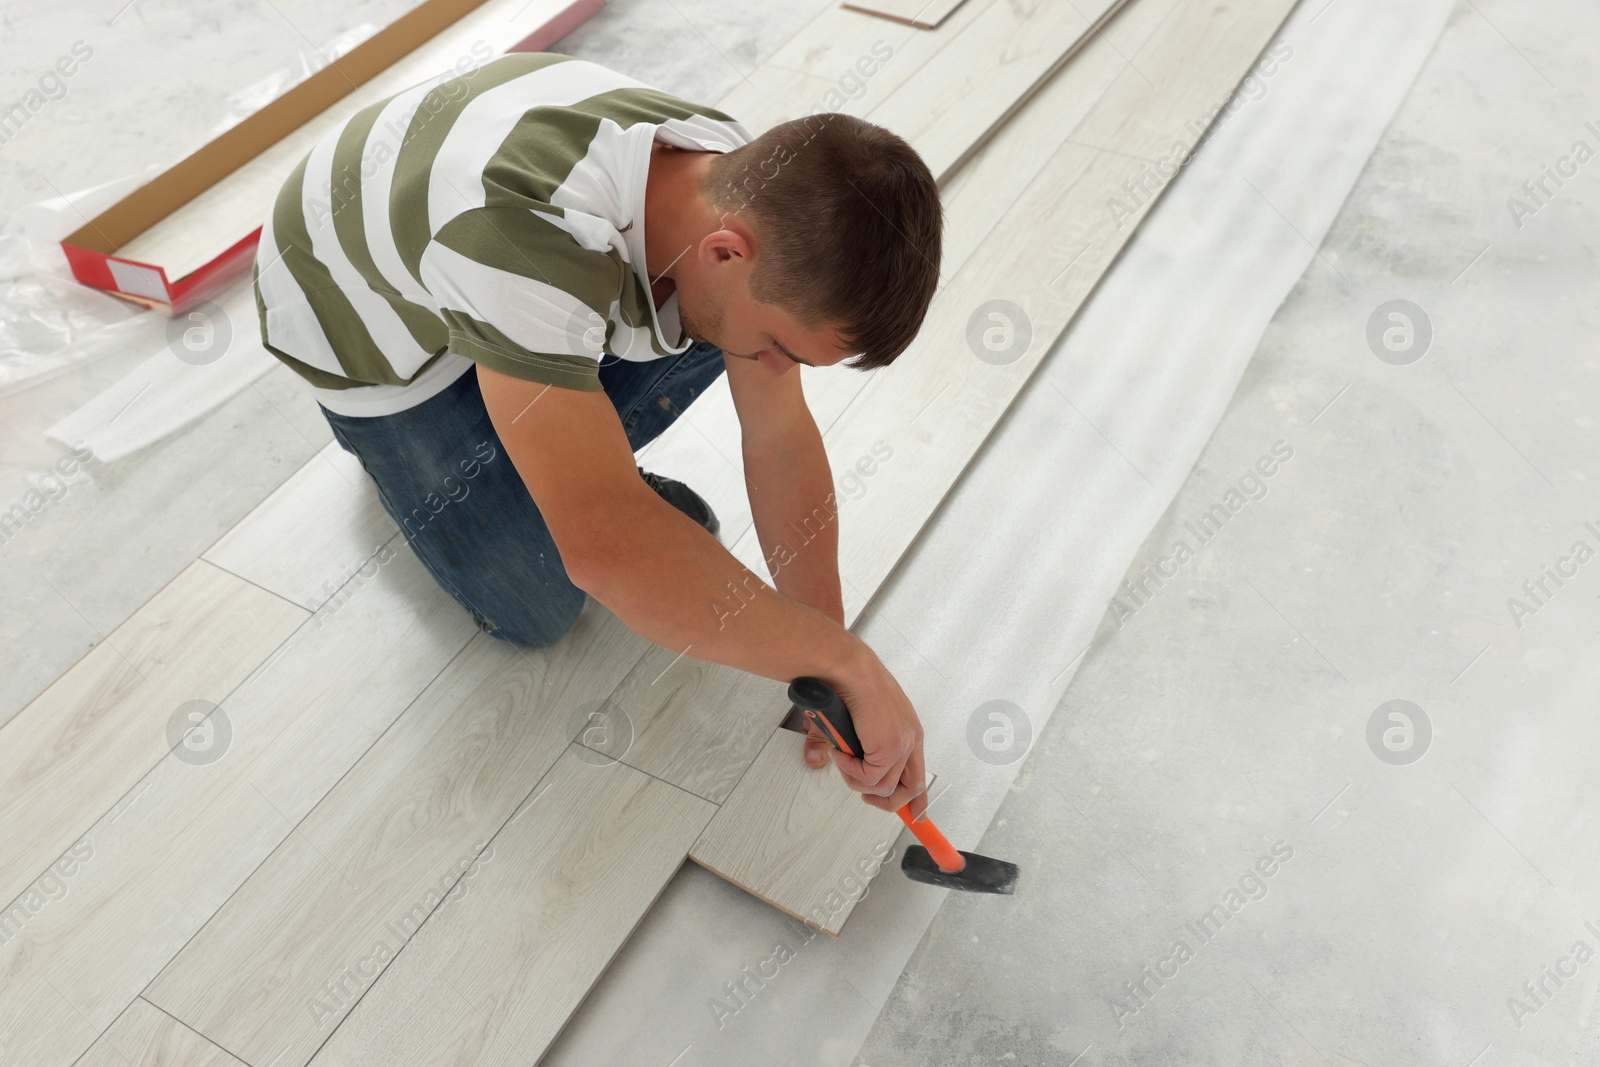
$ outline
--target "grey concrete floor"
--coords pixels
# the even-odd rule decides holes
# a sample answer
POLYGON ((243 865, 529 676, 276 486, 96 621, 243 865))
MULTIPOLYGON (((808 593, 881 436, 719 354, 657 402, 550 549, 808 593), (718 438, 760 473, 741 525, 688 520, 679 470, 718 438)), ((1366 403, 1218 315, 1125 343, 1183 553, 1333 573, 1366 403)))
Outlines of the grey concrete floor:
POLYGON ((1410 1064, 1448 1067, 1599 1063, 1600 811, 1592 772, 1600 742, 1600 496, 1600 359, 1595 340, 1600 318, 1600 163, 1576 160, 1600 149, 1600 83, 1589 42, 1600 34, 1595 5, 1474 2, 1462 2, 1307 273, 1275 317, 1228 412, 1183 490, 1136 558, 1128 581, 1164 567, 1169 576, 1123 593, 978 850, 1022 863, 1023 890, 1012 900, 950 894, 856 1060, 863 1067, 921 1064, 1410 1064), (1368 341, 1369 321, 1390 300, 1409 300, 1432 329, 1428 344, 1395 333, 1381 360, 1368 341), (1190 528, 1233 487, 1249 500, 1208 542, 1190 528), (1572 173, 1534 201, 1521 187, 1548 168, 1572 173), (1281 459, 1272 478, 1247 479, 1276 446, 1281 459), (1164 563, 1180 540, 1196 551, 1185 564, 1164 563))

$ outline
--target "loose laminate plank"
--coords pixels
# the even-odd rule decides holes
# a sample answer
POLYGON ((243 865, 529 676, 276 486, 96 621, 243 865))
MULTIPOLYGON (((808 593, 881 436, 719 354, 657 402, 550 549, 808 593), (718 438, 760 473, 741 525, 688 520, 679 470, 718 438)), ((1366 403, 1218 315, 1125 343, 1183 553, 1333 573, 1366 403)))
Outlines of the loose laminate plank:
POLYGON ((249 1067, 241 1061, 142 999, 135 999, 126 1010, 77 1063, 75 1067, 249 1067))
POLYGON ((204 561, 190 565, 0 729, 0 841, 6 842, 0 864, 0 901, 13 902, 90 826, 171 750, 168 725, 192 702, 219 702, 282 643, 307 616, 307 612, 204 561))
POLYGON ((843 6, 850 9, 891 19, 926 29, 936 28, 953 11, 962 4, 964 0, 866 0, 846 0, 843 6))
MULTIPOLYGON (((902 476, 886 481, 841 521, 841 562, 849 616, 855 616, 889 573, 1128 238, 1161 187, 1153 189, 1129 219, 1108 210, 1107 203, 1146 170, 1133 162, 1163 158, 1177 144, 1194 145, 1196 122, 1225 100, 1293 6, 1293 0, 1190 0, 1158 29, 935 303, 915 352, 875 377, 829 434, 830 452, 860 450, 885 421, 913 428, 902 476), (971 317, 998 293, 1015 303, 1031 325, 1032 343, 1001 365, 981 359, 967 345, 971 317), (1018 257, 1014 250, 1038 246, 1045 239, 1038 257, 1018 257)), ((803 918, 840 883, 855 857, 837 855, 835 841, 871 839, 887 817, 863 804, 837 812, 808 799, 816 781, 797 758, 762 761, 763 774, 745 774, 690 855, 719 872, 718 864, 737 866, 736 884, 803 918)), ((854 906, 848 899, 824 928, 840 928, 854 906)))
POLYGON ((915 145, 934 174, 942 181, 968 156, 975 151, 1093 36, 1125 0, 1078 0, 1073 4, 1056 0, 1013 1, 988 7, 932 60, 920 68, 887 99, 867 113, 871 121, 884 125, 915 145))
POLYGON ((479 634, 317 805, 151 984, 145 994, 153 1003, 252 1063, 304 1064, 342 1020, 366 986, 461 879, 473 886, 483 870, 510 868, 520 861, 489 844, 637 657, 644 642, 592 601, 567 639, 546 649, 521 649, 479 634))
POLYGON ((267 857, 295 832, 296 825, 477 632, 476 626, 404 549, 374 576, 346 587, 337 603, 306 622, 269 660, 223 700, 232 735, 217 761, 196 764, 169 753, 66 852, 30 913, 0 927, 0 974, 5 974, 7 995, 0 998, 0 1040, 8 1049, 0 1062, 56 1067, 71 1064, 185 945, 267 857))
POLYGON ((575 744, 558 762, 529 801, 493 841, 495 856, 458 900, 438 909, 377 981, 312 1062, 314 1067, 364 1067, 376 1063, 422 1067, 525 1065, 537 1061, 666 884, 714 810, 714 805, 616 762, 597 767, 592 753, 575 744))

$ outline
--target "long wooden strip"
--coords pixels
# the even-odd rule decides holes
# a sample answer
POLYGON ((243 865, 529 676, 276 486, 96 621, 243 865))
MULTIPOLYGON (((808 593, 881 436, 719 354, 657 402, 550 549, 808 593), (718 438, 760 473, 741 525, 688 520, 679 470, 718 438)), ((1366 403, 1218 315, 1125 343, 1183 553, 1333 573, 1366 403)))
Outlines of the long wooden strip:
POLYGON ((844 6, 850 9, 891 19, 926 29, 936 28, 953 11, 962 4, 965 0, 870 0, 846 0, 844 6))
POLYGON ((216 762, 198 763, 167 754, 52 865, 53 877, 40 883, 42 901, 22 926, 0 930, 0 972, 6 975, 7 996, 0 997, 0 1038, 9 1048, 0 1061, 45 1066, 70 1064, 184 946, 266 858, 294 833, 297 824, 465 645, 477 627, 403 547, 374 577, 351 583, 335 603, 307 621, 273 657, 223 701, 232 734, 216 762))
POLYGON ((977 149, 1095 34, 1125 0, 1079 0, 1072 4, 1056 0, 1033 0, 1032 4, 1009 3, 990 6, 960 35, 952 39, 936 60, 922 67, 882 104, 868 112, 871 120, 891 129, 916 146, 934 174, 942 180, 977 149))
POLYGON ((547 649, 521 649, 479 634, 440 675, 152 983, 145 994, 153 1003, 251 1062, 296 1067, 306 1062, 349 1011, 369 983, 451 891, 456 881, 481 868, 515 868, 521 858, 486 852, 486 846, 603 702, 644 642, 593 602, 565 640, 547 649))
MULTIPOLYGON (((1106 205, 1150 168, 1133 162, 1169 157, 1175 145, 1193 145, 1195 125, 1225 99, 1292 7, 1294 0, 1190 0, 1167 20, 1100 100, 943 294, 931 315, 916 356, 877 375, 829 435, 830 450, 860 451, 883 420, 920 430, 907 443, 905 473, 844 513, 841 523, 841 567, 852 614, 878 588, 1124 243, 1162 185, 1148 183, 1140 206, 1123 219, 1106 205), (1008 327, 1016 338, 1026 321, 1032 342, 981 358, 971 328, 1008 327), (981 317, 994 294, 1004 294, 1017 308, 998 321, 981 317), (1016 256, 1014 249, 1040 247, 1039 234, 1049 235, 1037 259, 1016 256)), ((814 776, 796 759, 763 762, 764 774, 746 774, 690 855, 785 910, 806 917, 851 873, 838 841, 874 840, 890 826, 884 814, 863 805, 842 815, 807 802, 814 776), (787 819, 774 826, 773 810, 787 812, 787 819)), ((821 927, 836 934, 855 904, 848 899, 821 927)))
POLYGON ((327 445, 205 552, 202 558, 310 610, 317 611, 395 536, 397 528, 381 507, 374 486, 357 459, 334 442, 327 445))
POLYGON ((712 815, 714 805, 618 763, 596 767, 588 750, 573 745, 525 806, 494 840, 495 863, 486 866, 461 899, 439 909, 374 985, 313 1061, 314 1067, 365 1067, 370 1064, 491 1065, 536 1062, 681 863, 686 850, 712 815))
MULTIPOLYGON (((0 729, 0 841, 5 842, 0 862, 0 901, 16 901, 83 832, 169 751, 308 616, 305 611, 201 560, 185 570, 0 729)), ((196 746, 206 739, 203 730, 185 742, 196 746)))
MULTIPOLYGON (((719 803, 764 746, 783 712, 782 687, 721 666, 679 657, 671 650, 651 648, 612 698, 631 718, 634 738, 626 752, 608 750, 636 767, 719 803)), ((957 274, 1011 205, 1126 67, 1126 57, 1139 49, 1179 0, 1135 0, 1015 117, 948 183, 944 195, 948 241, 946 272, 957 274)), ((872 423, 880 433, 862 453, 829 447, 838 494, 854 508, 857 500, 869 506, 879 484, 897 477, 906 456, 909 428, 886 420, 872 423)), ((826 435, 871 378, 844 369, 807 374, 807 396, 826 435)), ((739 426, 731 405, 720 395, 705 397, 687 417, 699 416, 695 432, 737 440, 739 426)), ((743 493, 742 481, 726 486, 727 465, 700 463, 688 477, 700 492, 743 493)), ((744 508, 734 553, 759 576, 767 571, 744 508)), ((704 443, 697 438, 688 441, 692 457, 704 460, 704 443)), ((902 357, 914 364, 922 357, 920 347, 902 357)))
POLYGON ((722 99, 717 106, 757 134, 780 122, 817 112, 841 112, 864 117, 896 92, 900 86, 943 53, 947 45, 984 12, 1002 0, 970 0, 934 34, 839 7, 826 8, 722 99))
POLYGON ((136 999, 77 1063, 76 1067, 249 1067, 244 1063, 144 1000, 136 999))

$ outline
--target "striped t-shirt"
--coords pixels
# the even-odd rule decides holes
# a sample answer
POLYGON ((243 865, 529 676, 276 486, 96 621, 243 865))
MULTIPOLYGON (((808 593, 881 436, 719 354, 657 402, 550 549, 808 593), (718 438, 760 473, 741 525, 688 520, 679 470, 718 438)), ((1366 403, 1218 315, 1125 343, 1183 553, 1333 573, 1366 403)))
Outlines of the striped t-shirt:
POLYGON ((264 346, 311 383, 324 407, 350 415, 382 415, 409 408, 444 388, 476 362, 508 375, 583 390, 598 390, 602 358, 644 361, 686 351, 675 293, 657 310, 645 264, 644 203, 652 143, 658 140, 684 149, 726 152, 751 141, 747 129, 723 113, 683 101, 592 63, 552 54, 512 54, 463 75, 446 74, 357 112, 319 143, 289 177, 264 225, 255 265, 255 292, 264 346))

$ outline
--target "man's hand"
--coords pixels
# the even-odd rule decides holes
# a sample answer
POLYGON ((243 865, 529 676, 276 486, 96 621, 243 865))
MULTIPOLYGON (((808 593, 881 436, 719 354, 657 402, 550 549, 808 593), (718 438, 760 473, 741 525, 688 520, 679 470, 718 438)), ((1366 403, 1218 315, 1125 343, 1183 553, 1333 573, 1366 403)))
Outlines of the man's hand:
POLYGON ((862 793, 864 801, 885 811, 895 811, 911 801, 913 815, 920 816, 927 805, 922 726, 908 698, 887 668, 871 652, 851 674, 828 678, 849 711, 865 755, 860 759, 835 749, 831 753, 848 786, 862 793))

